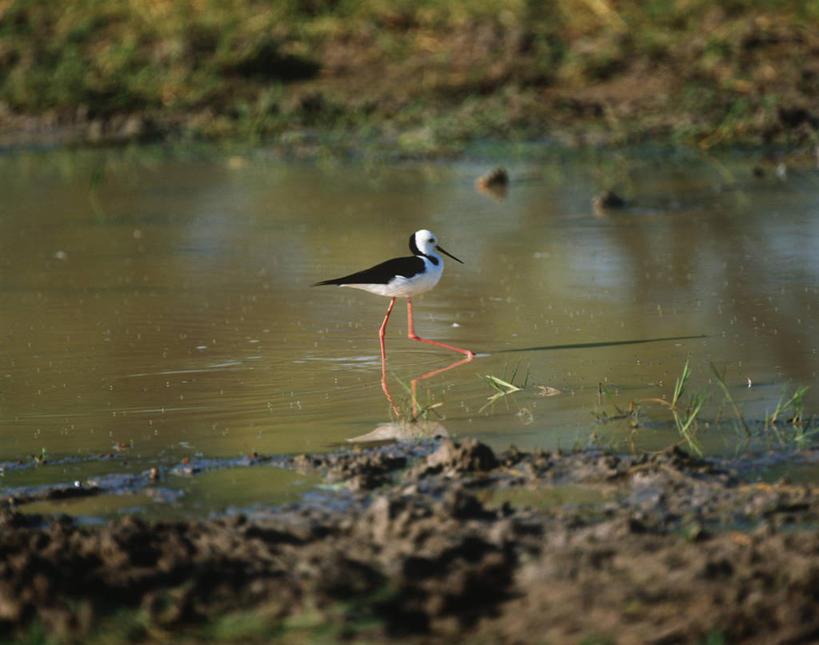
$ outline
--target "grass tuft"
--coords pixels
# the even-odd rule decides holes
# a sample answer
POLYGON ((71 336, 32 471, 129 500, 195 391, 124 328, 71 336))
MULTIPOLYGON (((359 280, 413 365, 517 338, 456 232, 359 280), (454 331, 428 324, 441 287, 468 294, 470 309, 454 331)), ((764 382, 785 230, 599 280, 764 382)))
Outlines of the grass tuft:
POLYGON ((517 363, 509 376, 507 376, 507 372, 508 366, 504 366, 503 378, 490 374, 484 375, 478 374, 479 378, 496 392, 490 395, 486 404, 480 408, 479 413, 492 406, 499 400, 517 392, 524 390, 528 384, 531 369, 527 368, 525 376, 520 384, 516 384, 515 381, 520 370, 520 363, 517 363))
POLYGON ((726 422, 720 418, 722 409, 727 405, 732 412, 731 424, 747 445, 752 441, 774 438, 781 446, 801 446, 819 436, 819 425, 814 417, 806 417, 804 400, 809 386, 798 387, 788 395, 788 386, 783 386, 779 399, 772 413, 759 420, 748 422, 728 386, 725 368, 721 371, 711 362, 710 367, 716 383, 722 394, 722 400, 715 416, 710 418, 703 418, 703 411, 711 397, 711 392, 704 390, 690 393, 690 381, 692 370, 687 359, 679 376, 676 380, 671 399, 652 397, 630 401, 626 410, 619 407, 608 390, 602 383, 598 385, 597 405, 593 413, 600 424, 618 420, 627 420, 631 429, 629 440, 634 451, 636 443, 636 431, 641 426, 640 413, 645 404, 657 404, 670 411, 681 442, 693 453, 701 456, 703 452, 700 436, 704 430, 726 428, 726 422), (614 407, 615 413, 611 415, 604 409, 604 402, 614 407))
POLYGON ((635 403, 654 403, 664 406, 671 411, 675 426, 683 441, 692 452, 699 456, 703 454, 702 447, 697 437, 700 427, 698 416, 709 397, 708 393, 703 391, 692 394, 687 397, 687 401, 683 401, 686 393, 691 372, 688 359, 685 361, 680 377, 676 380, 671 402, 655 397, 640 400, 635 403))
POLYGON ((720 373, 712 361, 709 364, 719 386, 722 390, 726 401, 730 404, 736 416, 737 421, 745 432, 746 437, 751 438, 751 432, 730 391, 725 378, 725 369, 720 373))

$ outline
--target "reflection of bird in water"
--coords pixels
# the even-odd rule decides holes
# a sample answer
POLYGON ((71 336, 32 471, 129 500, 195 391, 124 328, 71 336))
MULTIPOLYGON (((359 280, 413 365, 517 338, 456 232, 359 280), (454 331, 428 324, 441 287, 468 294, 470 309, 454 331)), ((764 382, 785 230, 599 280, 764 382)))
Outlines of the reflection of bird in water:
POLYGON ((467 361, 475 357, 472 351, 460 348, 417 336, 414 331, 411 297, 431 289, 438 283, 443 271, 444 263, 437 250, 460 263, 463 262, 437 245, 437 237, 430 231, 423 229, 413 234, 408 241, 412 256, 391 259, 365 270, 342 277, 318 282, 312 286, 335 285, 355 288, 391 298, 387 311, 379 332, 381 351, 382 367, 385 361, 384 335, 386 326, 397 297, 407 297, 408 327, 408 335, 410 339, 423 342, 459 352, 467 356, 467 361))

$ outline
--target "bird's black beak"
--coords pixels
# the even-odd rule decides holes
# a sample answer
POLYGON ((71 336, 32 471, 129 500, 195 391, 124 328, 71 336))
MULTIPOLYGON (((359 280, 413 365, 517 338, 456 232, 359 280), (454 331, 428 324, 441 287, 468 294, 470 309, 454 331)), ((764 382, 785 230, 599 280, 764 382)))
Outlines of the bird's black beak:
POLYGON ((446 255, 456 261, 460 263, 464 263, 462 261, 442 248, 441 246, 436 245, 436 249, 440 252, 446 255))

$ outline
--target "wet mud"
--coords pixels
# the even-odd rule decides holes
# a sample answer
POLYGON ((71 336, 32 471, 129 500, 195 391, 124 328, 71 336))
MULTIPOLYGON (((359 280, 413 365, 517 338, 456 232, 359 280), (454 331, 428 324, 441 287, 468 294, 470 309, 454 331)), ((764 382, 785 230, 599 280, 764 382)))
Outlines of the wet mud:
POLYGON ((811 484, 757 482, 755 474, 770 461, 816 462, 819 452, 807 451, 730 460, 698 460, 675 448, 656 454, 619 456, 597 452, 557 453, 495 452, 477 441, 448 439, 290 458, 249 456, 231 467, 275 465, 324 474, 329 485, 300 502, 246 515, 231 515, 205 521, 150 522, 132 516, 101 526, 23 514, 15 508, 25 497, 3 499, 0 514, 0 638, 25 639, 38 629, 57 640, 85 642, 104 625, 121 625, 114 640, 156 642, 186 639, 295 642, 306 635, 317 641, 543 643, 609 642, 614 643, 798 643, 819 640, 819 488, 811 484))

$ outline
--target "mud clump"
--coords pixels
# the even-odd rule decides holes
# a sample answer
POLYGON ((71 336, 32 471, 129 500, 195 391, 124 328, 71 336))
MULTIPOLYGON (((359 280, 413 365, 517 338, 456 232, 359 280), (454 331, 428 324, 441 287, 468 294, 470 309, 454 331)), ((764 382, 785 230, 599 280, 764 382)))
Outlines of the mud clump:
POLYGON ((473 439, 466 439, 457 444, 450 440, 445 440, 437 450, 430 455, 411 472, 410 477, 421 478, 442 473, 450 477, 460 474, 487 472, 497 467, 499 463, 492 450, 487 446, 473 439))
MULTIPOLYGON (((47 520, 5 509, 0 512, 0 638, 23 638, 38 624, 57 641, 80 641, 103 625, 119 619, 118 639, 137 641, 220 636, 221 641, 264 641, 268 635, 308 624, 326 641, 409 642, 531 642, 533 635, 545 642, 672 643, 720 638, 726 642, 807 642, 819 634, 819 614, 815 611, 819 581, 818 491, 815 487, 751 482, 752 462, 698 460, 676 449, 652 455, 619 456, 592 452, 561 454, 508 451, 499 455, 475 440, 444 441, 292 458, 290 467, 323 472, 329 481, 349 481, 342 504, 294 504, 248 515, 233 515, 206 521, 149 522, 133 516, 95 528, 61 518, 47 520), (245 630, 230 635, 223 627, 252 615, 245 630), (593 491, 596 497, 571 497, 572 493, 593 491)), ((819 455, 805 451, 799 458, 817 460, 819 455)))

